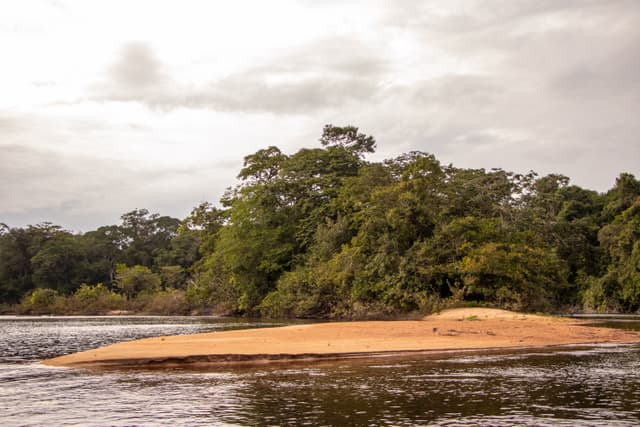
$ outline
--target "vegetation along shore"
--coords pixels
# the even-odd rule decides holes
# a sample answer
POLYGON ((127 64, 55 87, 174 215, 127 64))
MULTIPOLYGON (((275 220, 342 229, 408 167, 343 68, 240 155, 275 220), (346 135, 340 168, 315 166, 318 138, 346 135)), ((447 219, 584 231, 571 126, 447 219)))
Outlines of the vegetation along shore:
POLYGON ((325 126, 318 145, 288 155, 272 145, 245 157, 237 185, 230 187, 218 204, 202 203, 182 220, 138 209, 124 214, 120 223, 77 234, 47 222, 22 228, 0 225, 0 311, 7 313, 54 314, 103 314, 115 311, 166 314, 212 313, 271 317, 378 318, 430 312, 450 306, 473 303, 523 311, 562 312, 576 311, 637 312, 640 308, 640 182, 631 174, 621 173, 610 191, 599 193, 570 184, 567 176, 512 173, 501 169, 466 169, 440 163, 431 153, 411 152, 376 163, 365 158, 375 150, 375 139, 352 127, 325 126))

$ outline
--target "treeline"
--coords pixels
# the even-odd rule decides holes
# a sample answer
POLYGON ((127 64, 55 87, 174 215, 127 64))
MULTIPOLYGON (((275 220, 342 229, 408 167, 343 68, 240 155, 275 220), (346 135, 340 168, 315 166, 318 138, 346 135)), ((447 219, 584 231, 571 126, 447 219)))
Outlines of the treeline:
POLYGON ((621 173, 612 189, 603 194, 570 185, 567 177, 560 175, 517 174, 499 169, 465 169, 441 164, 433 155, 414 151, 383 162, 366 161, 366 155, 375 151, 375 138, 360 133, 356 127, 339 127, 326 125, 317 148, 304 148, 290 156, 271 146, 246 157, 239 175, 240 183, 226 192, 218 208, 203 202, 183 221, 138 210, 123 215, 121 224, 78 235, 49 224, 2 230, 0 237, 0 297, 4 303, 19 303, 27 311, 36 306, 80 306, 91 292, 99 293, 110 308, 121 306, 140 311, 206 311, 277 317, 366 317, 435 310, 453 304, 478 303, 518 310, 636 312, 640 307, 640 183, 632 174, 621 173))
POLYGON ((134 301, 141 293, 148 302, 149 295, 169 290, 180 290, 185 288, 192 266, 200 257, 197 233, 186 230, 181 231, 181 220, 149 213, 146 209, 137 209, 122 215, 120 225, 105 226, 83 234, 74 234, 50 222, 24 228, 9 228, 4 225, 0 228, 0 303, 15 304, 22 301, 25 312, 100 312, 126 309, 145 310, 145 306, 139 301, 134 301), (76 294, 78 301, 64 298, 76 294), (89 304, 92 299, 102 301, 101 305, 94 301, 89 304))

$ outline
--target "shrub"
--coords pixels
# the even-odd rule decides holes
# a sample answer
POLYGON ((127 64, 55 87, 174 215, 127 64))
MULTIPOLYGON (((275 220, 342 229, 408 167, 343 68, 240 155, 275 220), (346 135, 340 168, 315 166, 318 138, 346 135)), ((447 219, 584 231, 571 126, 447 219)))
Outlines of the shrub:
POLYGON ((32 314, 50 314, 59 312, 64 305, 63 301, 64 297, 59 296, 55 290, 44 288, 39 288, 33 290, 28 296, 24 298, 19 310, 20 312, 32 314))
POLYGON ((71 313, 91 314, 104 314, 114 310, 122 309, 125 304, 124 298, 120 295, 106 288, 101 282, 92 286, 87 284, 83 284, 77 289, 75 293, 67 298, 66 305, 71 313))
POLYGON ((189 314, 191 308, 185 297, 185 293, 179 290, 172 289, 145 296, 146 303, 143 309, 144 312, 161 315, 185 315, 189 314))

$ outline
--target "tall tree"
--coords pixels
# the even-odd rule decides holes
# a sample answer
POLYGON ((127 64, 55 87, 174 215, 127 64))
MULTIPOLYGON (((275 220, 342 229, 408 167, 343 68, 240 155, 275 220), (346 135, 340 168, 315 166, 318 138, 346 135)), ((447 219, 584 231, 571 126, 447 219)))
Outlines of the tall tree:
POLYGON ((116 265, 122 261, 122 252, 125 246, 125 237, 120 227, 113 225, 100 227, 96 230, 85 233, 82 237, 83 245, 85 249, 87 260, 88 277, 86 283, 107 283, 111 285, 115 284, 115 275, 116 265))
POLYGON ((147 209, 136 209, 122 215, 122 223, 120 227, 124 242, 122 256, 124 262, 128 265, 143 265, 149 267, 153 266, 154 252, 168 247, 172 239, 176 236, 180 221, 177 219, 157 214, 150 214, 147 209))
POLYGON ((78 237, 66 232, 58 232, 52 238, 48 239, 31 259, 31 264, 33 271, 32 280, 35 287, 52 289, 64 294, 70 293, 79 287, 82 282, 85 281, 86 261, 85 254, 80 246, 78 237))
POLYGON ((599 239, 610 260, 606 275, 601 280, 604 296, 617 301, 624 311, 634 312, 640 310, 640 196, 637 196, 632 205, 615 217, 613 222, 603 227, 599 233, 599 239))

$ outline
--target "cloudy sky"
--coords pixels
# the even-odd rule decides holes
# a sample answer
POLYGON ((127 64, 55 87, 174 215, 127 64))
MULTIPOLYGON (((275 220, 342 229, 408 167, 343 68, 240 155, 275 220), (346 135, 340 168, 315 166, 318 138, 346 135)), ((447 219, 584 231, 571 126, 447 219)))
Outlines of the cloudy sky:
POLYGON ((378 150, 371 160, 382 160, 414 149, 433 153, 444 163, 477 168, 499 167, 520 172, 563 173, 578 185, 600 191, 610 188, 621 171, 640 175, 640 2, 635 0, 576 0, 432 1, 372 0, 66 1, 25 0, 0 4, 0 221, 16 227, 48 220, 79 232, 118 222, 121 214, 137 207, 182 218, 200 201, 218 201, 225 188, 234 184, 244 156, 272 144, 289 153, 303 147, 317 146, 323 124, 354 125, 378 140, 378 150))

